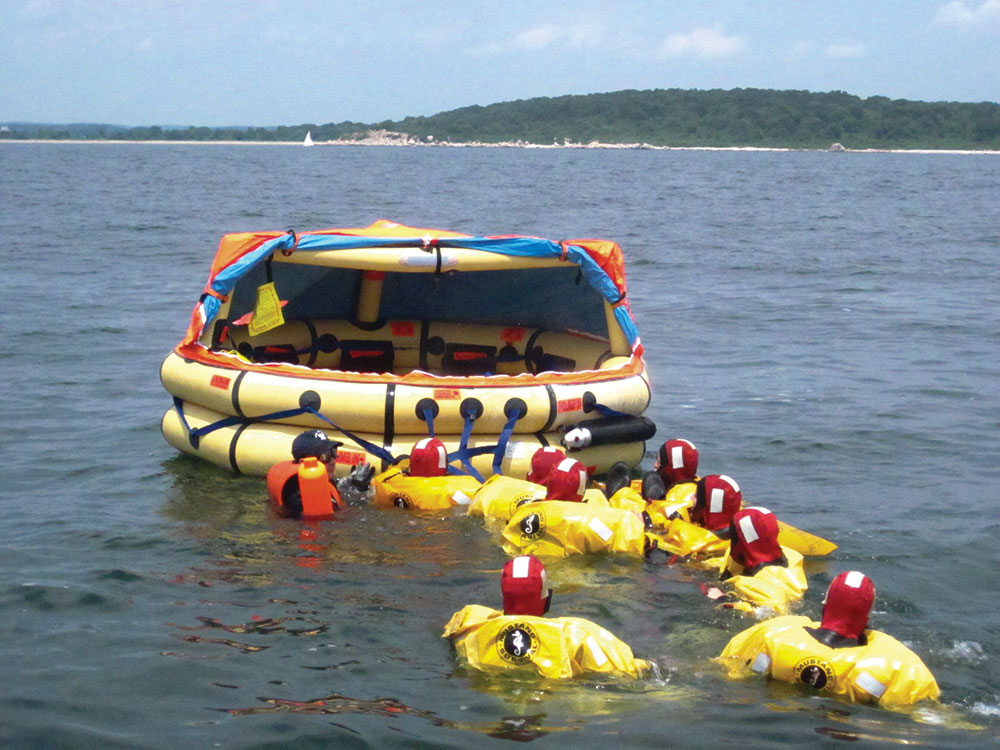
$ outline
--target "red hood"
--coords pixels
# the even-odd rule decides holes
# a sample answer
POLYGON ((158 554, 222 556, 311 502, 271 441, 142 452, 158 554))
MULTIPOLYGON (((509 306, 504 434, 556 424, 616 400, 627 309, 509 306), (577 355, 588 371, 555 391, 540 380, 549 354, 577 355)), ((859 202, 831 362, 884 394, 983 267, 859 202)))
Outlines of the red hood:
POLYGON ((870 612, 875 596, 875 588, 871 579, 856 570, 840 573, 831 583, 824 599, 821 627, 835 632, 847 638, 857 639, 867 627, 870 612))
POLYGON ((709 530, 716 531, 728 529, 735 513, 741 509, 742 495, 738 484, 726 475, 709 475, 698 481, 696 491, 696 500, 691 512, 691 521, 709 530))
POLYGON ((731 553, 733 560, 749 570, 763 564, 773 562, 780 559, 783 553, 778 542, 778 527, 777 518, 767 508, 751 507, 735 512, 732 521, 731 553))

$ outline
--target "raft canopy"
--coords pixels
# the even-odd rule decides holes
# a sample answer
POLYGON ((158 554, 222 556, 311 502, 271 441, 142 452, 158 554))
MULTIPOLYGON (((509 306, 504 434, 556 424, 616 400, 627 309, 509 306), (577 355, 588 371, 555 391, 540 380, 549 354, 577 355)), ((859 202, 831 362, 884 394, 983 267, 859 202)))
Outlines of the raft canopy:
MULTIPOLYGON (((233 233, 222 237, 208 280, 185 337, 176 350, 186 358, 202 359, 208 351, 261 352, 269 347, 250 345, 282 340, 277 330, 255 338, 239 327, 253 315, 258 288, 271 281, 280 300, 287 333, 300 321, 310 329, 306 340, 292 341, 292 348, 313 346, 310 357, 290 360, 315 367, 337 367, 316 356, 323 324, 334 320, 351 324, 353 330, 377 330, 394 321, 397 325, 456 324, 479 326, 489 338, 506 337, 511 326, 527 330, 565 333, 592 349, 594 342, 602 342, 607 355, 635 362, 643 355, 638 334, 627 300, 623 256, 616 242, 589 239, 556 241, 526 236, 474 236, 439 230, 409 227, 382 220, 365 228, 294 232, 233 233)), ((603 368, 601 356, 593 360, 588 353, 574 369, 603 368)), ((343 330, 335 326, 325 333, 335 348, 343 330)), ((540 361, 525 370, 540 371, 540 361)))

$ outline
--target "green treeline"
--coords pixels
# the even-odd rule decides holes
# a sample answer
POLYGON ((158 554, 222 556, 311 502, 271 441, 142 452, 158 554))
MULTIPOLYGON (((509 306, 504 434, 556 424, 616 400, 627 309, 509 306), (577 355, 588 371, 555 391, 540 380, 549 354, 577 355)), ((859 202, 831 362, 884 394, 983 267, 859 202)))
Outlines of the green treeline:
POLYGON ((843 92, 820 93, 755 89, 709 90, 656 89, 530 99, 457 109, 430 116, 368 124, 353 122, 271 127, 207 128, 122 127, 98 125, 11 125, 0 137, 10 139, 43 138, 55 139, 78 138, 131 140, 220 141, 301 141, 309 130, 315 142, 362 139, 372 128, 401 132, 424 141, 497 143, 520 141, 533 144, 576 143, 648 144, 658 146, 763 147, 824 149, 836 142, 848 148, 1000 149, 1000 107, 996 103, 920 102, 875 96, 863 99, 843 92))
POLYGON ((863 99, 843 92, 821 93, 748 89, 702 91, 673 89, 645 91, 628 90, 613 93, 542 98, 457 109, 429 117, 413 117, 377 126, 437 140, 495 142, 520 140, 544 145, 567 139, 573 142, 644 143, 660 146, 732 146, 826 148, 836 141, 848 148, 1000 149, 1000 106, 994 103, 920 102, 874 97, 863 99))

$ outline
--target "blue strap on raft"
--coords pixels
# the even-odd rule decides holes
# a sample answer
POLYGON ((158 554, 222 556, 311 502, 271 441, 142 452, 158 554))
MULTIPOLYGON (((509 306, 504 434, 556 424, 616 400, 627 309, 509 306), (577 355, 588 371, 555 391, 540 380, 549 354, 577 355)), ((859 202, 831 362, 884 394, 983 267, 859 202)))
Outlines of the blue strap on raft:
POLYGON ((492 469, 495 474, 502 474, 501 466, 506 450, 507 445, 516 423, 524 413, 521 409, 515 408, 510 411, 507 422, 500 433, 494 453, 494 457, 492 469))
MULTIPOLYGON (((311 406, 307 406, 251 417, 229 416, 198 428, 191 428, 184 413, 182 400, 175 396, 172 401, 193 447, 197 448, 201 437, 223 428, 238 425, 247 425, 272 420, 283 419, 309 413, 323 420, 367 452, 390 465, 408 457, 408 453, 397 457, 385 448, 369 441, 341 427, 311 406)), ((468 448, 468 442, 476 416, 470 414, 466 416, 459 448, 448 455, 449 462, 459 459, 465 472, 449 465, 449 473, 456 474, 467 473, 481 482, 485 479, 471 464, 472 457, 489 453, 494 453, 493 471, 499 475, 501 462, 515 423, 521 416, 520 411, 514 410, 503 430, 497 444, 468 448)), ((428 426, 429 437, 434 437, 433 416, 431 408, 424 408, 423 413, 428 426)))
POLYGON ((273 420, 284 419, 308 413, 321 419, 343 434, 367 452, 388 463, 394 463, 398 460, 386 449, 342 428, 310 406, 306 406, 262 415, 255 417, 242 417, 230 416, 199 428, 191 428, 186 419, 183 409, 183 402, 179 397, 173 397, 174 406, 184 427, 188 433, 189 439, 193 447, 197 448, 201 437, 222 428, 237 425, 246 425, 273 420))

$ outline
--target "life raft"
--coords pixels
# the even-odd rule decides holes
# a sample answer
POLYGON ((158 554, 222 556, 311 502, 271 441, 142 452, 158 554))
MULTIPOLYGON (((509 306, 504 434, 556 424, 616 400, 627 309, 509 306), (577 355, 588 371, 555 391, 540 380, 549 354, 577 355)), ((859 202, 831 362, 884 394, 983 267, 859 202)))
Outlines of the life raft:
POLYGON ((562 443, 595 473, 602 473, 618 460, 637 466, 656 427, 642 415, 651 397, 641 344, 626 297, 623 259, 616 243, 597 240, 553 241, 520 236, 477 237, 380 221, 366 228, 297 233, 268 232, 224 235, 186 335, 160 366, 163 385, 174 398, 161 423, 165 439, 176 448, 242 474, 264 475, 271 465, 290 456, 291 440, 305 428, 321 428, 346 445, 340 449, 339 474, 365 459, 384 469, 429 433, 443 440, 455 460, 483 477, 496 472, 524 476, 536 447, 562 443), (586 444, 564 438, 580 423, 589 426, 586 444))

